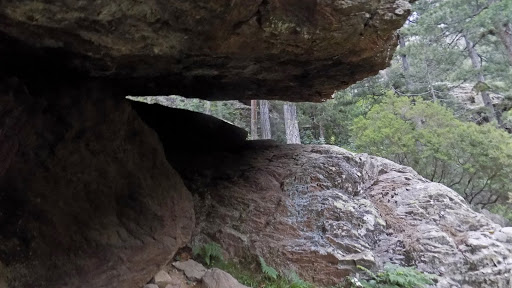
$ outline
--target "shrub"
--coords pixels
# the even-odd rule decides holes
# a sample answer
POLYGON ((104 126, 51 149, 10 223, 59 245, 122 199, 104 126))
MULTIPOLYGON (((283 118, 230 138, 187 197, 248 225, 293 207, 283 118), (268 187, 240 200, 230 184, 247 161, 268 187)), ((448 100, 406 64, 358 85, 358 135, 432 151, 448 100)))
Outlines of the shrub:
POLYGON ((351 128, 353 132, 353 141, 357 150, 387 158, 400 164, 406 165, 411 167, 424 177, 430 180, 444 184, 458 192, 462 196, 472 205, 482 208, 498 203, 504 203, 508 200, 512 185, 510 178, 512 174, 512 137, 504 131, 497 128, 491 124, 479 125, 458 120, 450 110, 436 103, 425 101, 419 98, 412 98, 389 96, 381 104, 375 105, 365 117, 360 117, 355 120, 351 128))

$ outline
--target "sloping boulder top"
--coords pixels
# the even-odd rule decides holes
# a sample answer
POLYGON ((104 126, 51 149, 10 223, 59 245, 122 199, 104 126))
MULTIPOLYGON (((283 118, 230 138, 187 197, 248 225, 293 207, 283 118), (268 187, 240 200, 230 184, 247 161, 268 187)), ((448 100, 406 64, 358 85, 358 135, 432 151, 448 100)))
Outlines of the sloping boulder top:
POLYGON ((181 174, 188 189, 195 195, 196 226, 192 243, 208 243, 212 241, 219 243, 230 257, 245 259, 261 256, 271 266, 281 271, 297 271, 302 278, 324 287, 331 287, 343 281, 346 276, 361 272, 357 265, 371 269, 381 268, 387 263, 416 267, 420 270, 437 275, 436 288, 499 288, 512 287, 512 227, 501 227, 484 216, 472 210, 460 195, 443 185, 426 180, 409 167, 401 166, 385 159, 364 154, 355 154, 334 146, 324 145, 279 145, 265 141, 249 141, 245 146, 232 152, 205 154, 192 149, 171 160, 172 166, 181 174))
POLYGON ((330 97, 335 90, 343 88, 376 73, 388 65, 396 46, 395 31, 401 27, 410 12, 410 0, 200 0, 194 1, 170 0, 137 1, 133 0, 69 1, 18 0, 0 2, 0 72, 16 73, 19 77, 91 77, 112 79, 113 86, 120 93, 135 95, 161 95, 176 94, 213 100, 263 98, 296 101, 319 101, 330 97))

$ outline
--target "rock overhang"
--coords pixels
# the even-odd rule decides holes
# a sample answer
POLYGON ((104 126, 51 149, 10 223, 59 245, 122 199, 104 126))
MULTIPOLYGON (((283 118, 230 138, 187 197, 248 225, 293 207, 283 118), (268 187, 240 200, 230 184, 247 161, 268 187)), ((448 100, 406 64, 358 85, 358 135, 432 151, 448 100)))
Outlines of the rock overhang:
POLYGON ((49 283, 64 283, 70 287, 109 287, 114 283, 126 287, 139 287, 189 239, 195 221, 191 195, 178 173, 168 164, 182 155, 185 148, 211 153, 228 148, 236 150, 247 136, 245 132, 204 115, 138 103, 122 103, 125 95, 164 95, 175 94, 212 100, 231 99, 277 99, 293 101, 320 101, 331 96, 332 92, 373 74, 387 65, 395 47, 394 31, 402 25, 409 12, 409 2, 402 0, 258 0, 207 0, 190 1, 168 0, 108 0, 86 1, 0 0, 0 148, 0 177, 0 202, 4 208, 0 216, 0 266, 5 266, 8 274, 0 276, 0 287, 7 276, 10 287, 47 287, 49 283), (193 141, 194 145, 185 146, 182 140, 193 141))
POLYGON ((0 4, 0 48, 3 73, 16 72, 16 76, 43 78, 47 75, 78 78, 89 77, 110 81, 118 94, 145 95, 165 95, 174 94, 211 100, 234 99, 276 99, 292 101, 319 101, 329 98, 335 90, 342 89, 379 71, 388 65, 396 46, 395 31, 402 26, 410 12, 410 1, 400 0, 273 0, 243 1, 239 0, 195 1, 162 0, 144 1, 121 0, 109 1, 24 1, 5 1, 0 4))

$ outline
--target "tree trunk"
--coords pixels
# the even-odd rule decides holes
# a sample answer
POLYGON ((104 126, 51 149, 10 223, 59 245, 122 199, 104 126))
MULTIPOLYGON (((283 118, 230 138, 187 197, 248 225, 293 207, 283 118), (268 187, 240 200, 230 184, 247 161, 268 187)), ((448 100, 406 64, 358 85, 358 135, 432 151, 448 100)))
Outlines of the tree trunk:
MULTIPOLYGON (((407 56, 402 50, 400 53, 401 63, 402 61, 402 66, 404 73, 406 84, 407 89, 411 90, 411 83, 409 77, 410 66, 408 61, 407 56)), ((404 36, 400 35, 399 36, 399 45, 400 49, 405 49, 406 45, 406 44, 404 36)))
POLYGON ((251 100, 251 139, 254 140, 258 139, 257 126, 257 100, 251 100))
POLYGON ((427 77, 429 88, 430 93, 434 102, 437 102, 437 97, 435 93, 434 87, 432 82, 432 78, 431 78, 429 66, 427 61, 425 59, 424 62, 427 75, 427 77))
MULTIPOLYGON (((494 26, 498 35, 497 35, 500 40, 504 46, 507 57, 511 65, 512 65, 512 24, 508 21, 507 20, 504 24, 503 22, 495 21, 494 26)), ((495 3, 498 3, 502 1, 500 0, 488 0, 488 4, 489 6, 495 3)))
POLYGON ((205 110, 205 114, 210 115, 211 115, 211 103, 210 101, 206 101, 205 110))
MULTIPOLYGON (((473 68, 477 71, 477 81, 482 82, 480 83, 485 83, 485 78, 482 71, 482 67, 481 63, 480 58, 474 46, 473 42, 470 41, 466 35, 463 35, 468 53, 472 63, 473 68)), ((490 111, 490 120, 497 120, 496 113, 492 101, 488 92, 486 91, 481 91, 482 100, 484 104, 490 111)))
POLYGON ((326 143, 325 140, 324 129, 321 121, 319 124, 319 140, 321 144, 325 144, 326 143))
POLYGON ((271 139, 271 128, 270 124, 269 107, 269 102, 266 100, 260 100, 260 117, 261 135, 262 139, 271 139))
POLYGON ((290 144, 301 144, 297 118, 296 111, 296 105, 292 103, 286 103, 283 107, 284 111, 284 115, 286 135, 287 143, 290 144))
POLYGON ((499 38, 503 44, 504 45, 507 56, 510 63, 512 66, 512 24, 510 23, 507 23, 503 24, 499 24, 495 25, 497 32, 499 38))

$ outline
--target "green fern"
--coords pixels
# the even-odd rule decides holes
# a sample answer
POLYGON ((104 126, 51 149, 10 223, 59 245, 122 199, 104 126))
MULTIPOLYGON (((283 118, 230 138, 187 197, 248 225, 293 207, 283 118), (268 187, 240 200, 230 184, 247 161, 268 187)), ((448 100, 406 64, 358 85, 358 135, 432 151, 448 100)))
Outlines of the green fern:
POLYGON ((262 271, 266 276, 271 278, 276 280, 279 275, 279 273, 272 267, 267 265, 264 259, 260 256, 259 255, 259 260, 262 271))
POLYGON ((377 275, 376 275, 368 269, 362 266, 358 265, 357 264, 357 268, 367 273, 371 278, 376 279, 377 277, 377 275))
MULTIPOLYGON (((376 274, 361 266, 357 267, 370 275, 371 280, 361 280, 357 281, 365 288, 423 288, 429 285, 433 285, 435 277, 434 275, 424 273, 419 271, 413 267, 403 267, 391 264, 386 264, 383 271, 376 274)), ((355 285, 352 287, 359 287, 355 285)))
POLYGON ((201 246, 197 246, 193 248, 193 253, 195 257, 200 256, 208 266, 212 265, 215 260, 221 261, 222 263, 223 259, 222 249, 220 245, 214 242, 209 243, 201 246))
POLYGON ((307 282, 300 278, 298 274, 294 271, 289 271, 291 272, 286 273, 286 279, 288 280, 289 284, 289 288, 313 288, 313 285, 307 282))
POLYGON ((242 284, 248 287, 257 288, 257 287, 272 288, 314 288, 315 286, 303 280, 293 271, 285 271, 279 274, 271 267, 269 267, 263 259, 258 260, 260 266, 262 266, 261 270, 255 271, 253 268, 254 263, 252 258, 236 262, 228 260, 221 263, 215 262, 212 266, 227 272, 235 278, 242 284), (276 275, 276 279, 268 274, 276 275), (267 273, 263 272, 264 269, 267 273), (271 273, 273 269, 274 273, 271 273))

